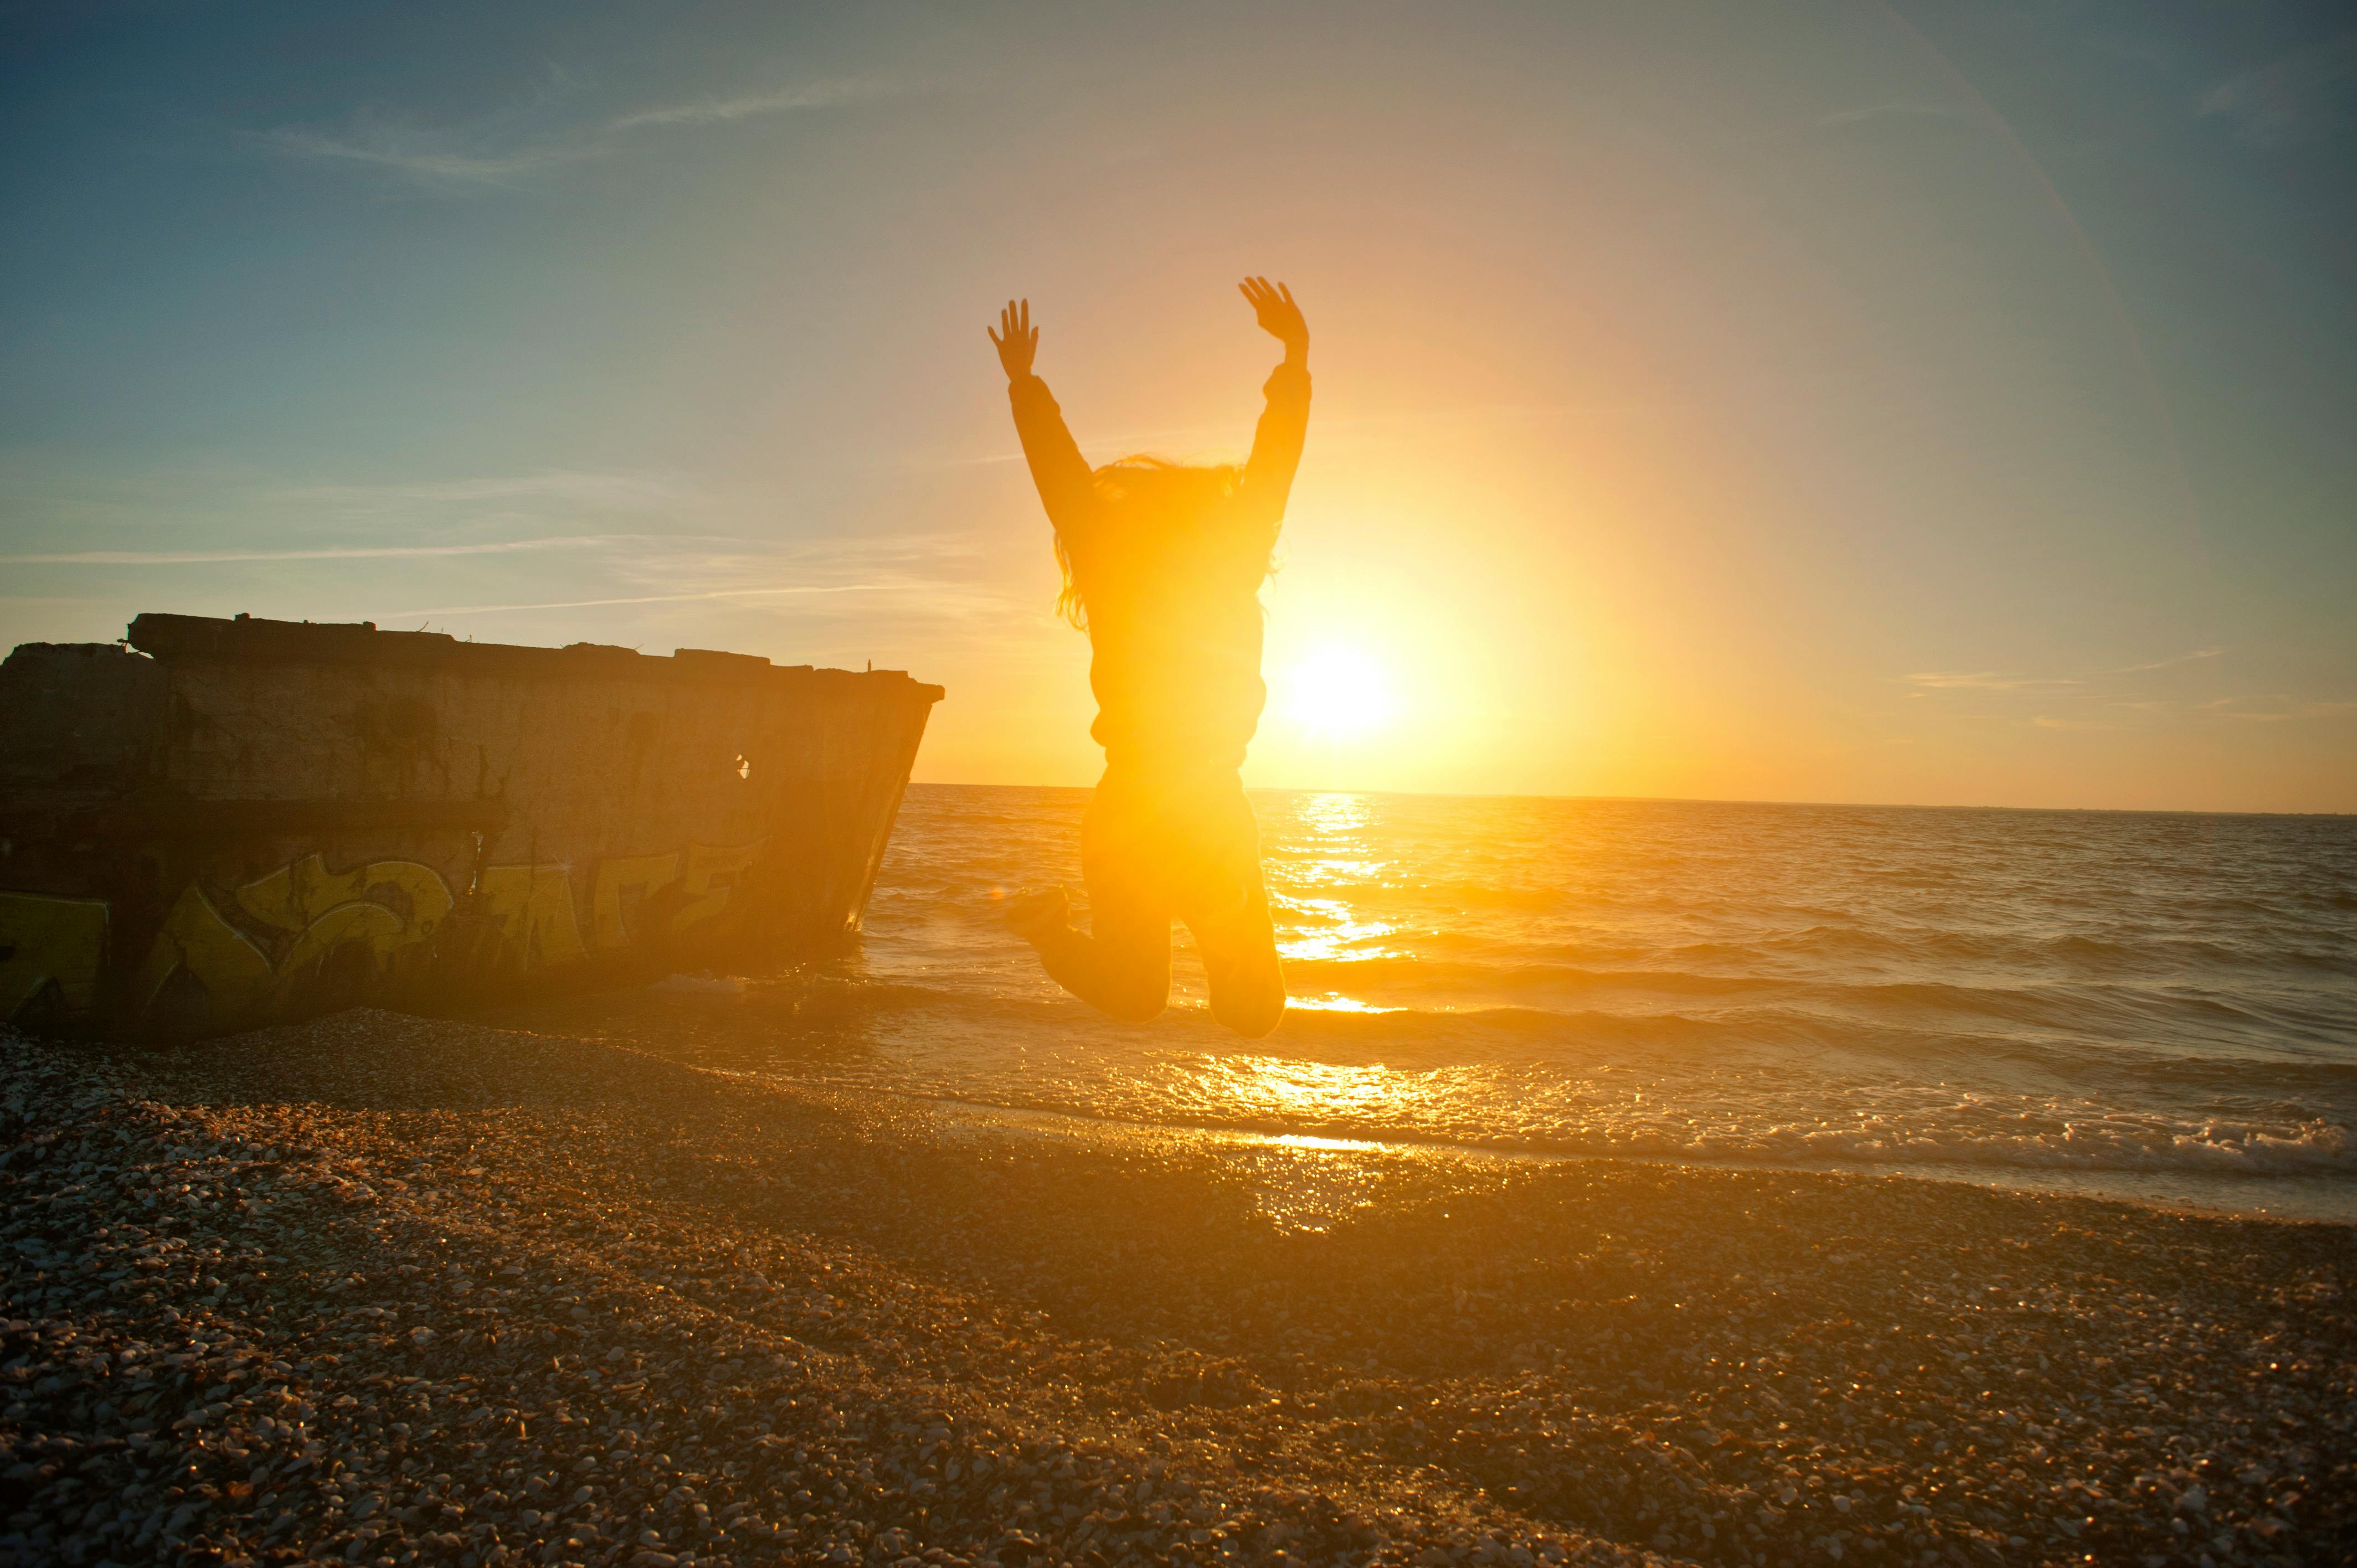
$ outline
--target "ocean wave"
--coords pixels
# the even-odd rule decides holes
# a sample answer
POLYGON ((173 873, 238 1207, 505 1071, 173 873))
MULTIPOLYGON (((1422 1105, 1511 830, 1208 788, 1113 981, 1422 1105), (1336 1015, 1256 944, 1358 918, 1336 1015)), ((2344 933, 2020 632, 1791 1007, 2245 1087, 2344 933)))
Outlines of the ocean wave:
POLYGON ((1695 1000, 1794 1007, 1870 1029, 1896 1017, 1944 1014, 1973 1028, 1996 1025, 2076 1031, 2101 1037, 2148 1038, 2153 1030, 2259 1033, 2340 1041, 2357 1032, 2357 999, 2345 1005, 2304 991, 2280 993, 2255 987, 2218 993, 2188 984, 2067 982, 2014 976, 1999 980, 1800 976, 1761 971, 1736 973, 1666 969, 1598 969, 1555 962, 1436 961, 1403 952, 1368 956, 1291 958, 1286 963, 1288 983, 1304 994, 1342 993, 1367 1004, 1402 1007, 1440 1001, 1447 1011, 1460 1013, 1488 1004, 1544 1010, 1550 997, 1594 1004, 1615 993, 1632 1005, 1695 1000))
POLYGON ((1798 1129, 1695 1140, 1674 1152, 1758 1159, 1916 1166, 1937 1164, 2122 1172, 2180 1172, 2229 1176, 2357 1175, 2357 1138, 2346 1125, 2319 1120, 2293 1129, 2222 1128, 2216 1126, 2074 1124, 2057 1131, 2008 1133, 1936 1125, 1798 1129))
POLYGON ((1544 993, 1575 994, 1608 990, 1676 995, 1717 996, 1780 993, 1800 983, 1776 975, 1717 974, 1669 969, 1593 969, 1561 963, 1500 959, 1490 961, 1436 960, 1407 953, 1381 953, 1364 957, 1286 959, 1287 983, 1304 991, 1341 988, 1390 994, 1436 993, 1497 997, 1544 993))
POLYGON ((943 1095, 964 1102, 1156 1126, 1445 1148, 1524 1156, 1658 1159, 1686 1163, 1921 1169, 1937 1166, 2224 1177, 2357 1177, 2357 1136, 2347 1124, 2320 1120, 2275 1128, 2180 1124, 2073 1123, 2058 1129, 2029 1131, 1889 1121, 1851 1126, 1716 1126, 1704 1130, 1631 1124, 1512 1133, 1426 1127, 1351 1116, 1285 1116, 1195 1107, 1191 1113, 1158 1115, 1033 1093, 943 1095))
MULTIPOLYGON (((1925 1004, 1867 1011, 1809 987, 1762 987, 1695 995, 1663 994, 1660 1004, 1641 1010, 1607 984, 1588 989, 1584 1004, 1461 1004, 1355 983, 1351 964, 1287 966, 1299 1004, 1272 1038, 1256 1048, 1309 1060, 1423 1070, 1492 1067, 1578 1074, 1611 1064, 1647 1063, 1683 1073, 1732 1064, 1784 1073, 1795 1086, 1827 1081, 1830 1071, 1953 1081, 2076 1081, 2108 1097, 2201 1096, 2298 1101, 2311 1093, 2357 1106, 2357 1057, 2338 1048, 2329 1030, 2300 1050, 2301 1032, 2254 1027, 2238 1045, 2216 1036, 2198 1049, 2149 1034, 2133 1011, 2025 1009, 2016 1020, 1925 1004)), ((1068 1052, 1119 1051, 1176 1030, 1188 1042, 1228 1040, 1210 1021, 1200 993, 1182 985, 1166 1019, 1144 1027, 1107 1022, 1045 981, 1022 956, 1006 960, 1006 974, 799 972, 748 983, 662 993, 667 1005, 749 1037, 838 1026, 869 1036, 920 1037, 985 1069, 989 1062, 1049 1047, 1068 1052)))
POLYGON ((716 988, 603 1004, 594 1027, 696 1059, 845 1087, 1168 1125, 1423 1143, 1543 1155, 1601 1155, 1846 1168, 2106 1173, 2343 1183, 2357 1177, 2357 824, 2344 821, 1254 793, 1287 983, 1307 1000, 1267 1042, 1237 1042, 1209 1019, 1197 964, 1181 932, 1176 1006, 1150 1026, 1112 1024, 1057 990, 996 918, 1006 888, 1060 879, 1078 888, 1077 831, 1088 791, 911 787, 869 911, 862 958, 716 988))

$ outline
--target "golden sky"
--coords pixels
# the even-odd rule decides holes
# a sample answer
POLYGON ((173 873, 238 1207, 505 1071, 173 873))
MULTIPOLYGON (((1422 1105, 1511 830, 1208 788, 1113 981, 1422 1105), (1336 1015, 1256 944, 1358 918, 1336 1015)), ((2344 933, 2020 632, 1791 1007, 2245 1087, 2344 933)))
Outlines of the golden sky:
POLYGON ((902 668, 949 687, 917 768, 928 780, 1082 784, 1094 777, 1084 640, 1052 618, 1055 573, 983 325, 1010 295, 1031 299, 1045 375, 1091 456, 1240 455, 1275 351, 1232 286, 1245 271, 1287 279, 1310 317, 1317 403, 1268 609, 1271 704, 1247 780, 1318 788, 2239 810, 2357 810, 2357 552, 2347 40, 2298 21, 2210 17, 2187 33, 2123 9, 1661 6, 509 8, 54 21, 16 65, 18 116, 57 156, 8 177, 27 236, 6 263, 7 440, 0 448, 0 638, 99 640, 143 608, 430 626, 488 640, 734 648, 786 661, 902 668))

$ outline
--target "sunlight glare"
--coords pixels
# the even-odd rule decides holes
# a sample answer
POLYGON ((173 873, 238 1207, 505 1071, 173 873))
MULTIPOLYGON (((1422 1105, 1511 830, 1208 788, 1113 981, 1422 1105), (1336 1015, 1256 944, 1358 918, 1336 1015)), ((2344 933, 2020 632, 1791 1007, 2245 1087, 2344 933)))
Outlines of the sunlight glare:
POLYGON ((1328 645, 1292 667, 1287 682, 1287 708, 1311 734, 1347 737, 1362 736, 1388 725, 1397 712, 1390 676, 1382 664, 1360 650, 1343 645, 1328 645))

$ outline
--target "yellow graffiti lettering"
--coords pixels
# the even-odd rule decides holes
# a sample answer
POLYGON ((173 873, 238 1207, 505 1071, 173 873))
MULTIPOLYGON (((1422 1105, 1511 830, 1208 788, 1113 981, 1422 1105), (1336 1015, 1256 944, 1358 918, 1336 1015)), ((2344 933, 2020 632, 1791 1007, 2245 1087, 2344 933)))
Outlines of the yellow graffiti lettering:
POLYGON ((416 938, 398 915, 380 903, 352 902, 332 907, 306 928, 277 967, 276 987, 281 1002, 295 1003, 317 981, 339 954, 349 948, 364 948, 371 972, 382 968, 395 951, 416 938))
POLYGON ((315 854, 237 889, 238 905, 257 920, 285 932, 306 932, 331 910, 348 904, 367 903, 384 908, 395 918, 399 945, 426 939, 451 910, 452 897, 439 875, 427 865, 407 861, 371 861, 345 873, 328 872, 322 855, 315 854))
POLYGON ((10 1019, 54 983, 68 1012, 85 1012, 94 1004, 99 971, 103 956, 108 919, 107 902, 26 893, 0 893, 0 1021, 10 1019))
POLYGON ((509 865, 484 868, 478 886, 479 910, 498 930, 503 954, 527 968, 571 963, 587 957, 573 902, 567 868, 560 866, 509 865))
POLYGON ((626 946, 633 936, 629 927, 636 925, 636 908, 677 879, 679 854, 669 854, 607 859, 600 864, 593 897, 593 937, 600 950, 626 946), (637 897, 629 900, 630 919, 626 921, 625 893, 634 891, 637 897))
POLYGON ((266 996, 274 978, 268 959, 222 918, 194 884, 185 888, 160 929, 132 989, 137 1011, 152 1009, 170 981, 182 976, 201 991, 201 1000, 189 1010, 223 1018, 250 1007, 266 996))
POLYGON ((739 846, 709 846, 691 843, 686 854, 686 865, 680 880, 688 900, 673 918, 673 929, 683 929, 716 918, 726 909, 743 872, 757 861, 767 839, 739 846))

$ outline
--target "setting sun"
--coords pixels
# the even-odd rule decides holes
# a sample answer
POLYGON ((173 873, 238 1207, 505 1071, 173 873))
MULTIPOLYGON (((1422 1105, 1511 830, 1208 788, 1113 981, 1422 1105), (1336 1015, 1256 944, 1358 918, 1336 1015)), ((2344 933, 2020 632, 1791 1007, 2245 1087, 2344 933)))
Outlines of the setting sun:
POLYGON ((1291 668, 1285 685, 1285 706, 1311 733, 1355 737, 1383 728, 1395 717, 1397 705, 1389 674, 1382 664, 1356 648, 1328 645, 1291 668))

